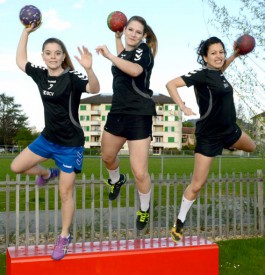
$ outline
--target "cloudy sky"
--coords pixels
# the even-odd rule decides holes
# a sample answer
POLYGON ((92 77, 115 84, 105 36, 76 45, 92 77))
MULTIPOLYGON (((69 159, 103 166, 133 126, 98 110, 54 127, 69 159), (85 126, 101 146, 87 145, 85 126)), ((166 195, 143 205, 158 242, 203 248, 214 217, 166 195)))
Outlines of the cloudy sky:
MULTIPOLYGON (((218 33, 208 22, 212 14, 207 4, 200 0, 166 0, 162 1, 140 0, 59 0, 51 1, 35 0, 30 2, 22 0, 0 0, 1 41, 0 46, 0 71, 1 93, 14 97, 16 103, 21 104, 23 110, 28 117, 30 126, 35 126, 38 130, 42 130, 44 124, 42 103, 36 85, 28 76, 18 69, 15 63, 15 57, 16 49, 23 27, 19 19, 19 12, 22 7, 29 4, 33 4, 41 10, 43 24, 38 30, 30 35, 28 46, 28 60, 36 64, 44 65, 41 58, 41 50, 42 44, 48 37, 56 37, 64 41, 77 71, 84 72, 73 56, 77 54, 77 46, 87 45, 93 55, 94 69, 100 81, 102 93, 112 93, 112 77, 110 69, 111 63, 101 56, 96 55, 95 48, 99 45, 106 44, 113 53, 115 54, 114 33, 109 30, 106 21, 110 12, 117 10, 122 11, 129 18, 134 15, 139 15, 144 17, 157 35, 159 46, 151 81, 151 87, 154 92, 168 95, 165 86, 166 82, 173 78, 199 67, 195 50, 201 40, 213 35, 218 36, 218 33)), ((184 88, 181 93, 187 105, 192 107, 197 112, 193 90, 184 88)), ((230 9, 236 9, 240 1, 217 0, 223 4, 229 4, 230 9)), ((224 39, 229 55, 232 50, 233 40, 229 41, 224 39)))

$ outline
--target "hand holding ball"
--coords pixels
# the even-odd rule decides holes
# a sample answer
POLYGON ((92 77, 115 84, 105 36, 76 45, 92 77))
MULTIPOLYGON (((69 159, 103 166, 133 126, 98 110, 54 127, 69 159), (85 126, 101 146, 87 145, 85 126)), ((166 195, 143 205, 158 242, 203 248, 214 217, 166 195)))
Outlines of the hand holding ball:
POLYGON ((36 7, 32 5, 26 5, 21 9, 19 14, 19 18, 22 24, 27 28, 29 28, 33 22, 34 25, 34 28, 38 27, 41 23, 41 20, 42 16, 40 10, 36 7))
POLYGON ((116 31, 122 32, 124 28, 126 25, 127 21, 127 17, 122 12, 118 11, 113 11, 115 12, 110 13, 107 19, 107 24, 110 30, 114 31, 112 32, 118 32, 116 31))
POLYGON ((255 39, 251 35, 245 34, 244 34, 237 39, 235 43, 236 43, 236 49, 239 49, 239 54, 241 55, 245 55, 251 52, 255 47, 255 39))

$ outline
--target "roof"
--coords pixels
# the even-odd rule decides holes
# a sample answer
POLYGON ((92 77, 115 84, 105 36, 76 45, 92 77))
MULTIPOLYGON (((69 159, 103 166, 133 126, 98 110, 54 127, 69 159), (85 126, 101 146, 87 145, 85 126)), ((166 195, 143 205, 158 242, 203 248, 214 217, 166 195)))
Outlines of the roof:
POLYGON ((182 134, 194 134, 195 132, 195 127, 182 127, 182 134))
MULTIPOLYGON (((102 93, 94 95, 81 99, 80 103, 85 104, 111 104, 112 102, 112 94, 108 93, 102 93)), ((158 104, 175 104, 172 98, 168 96, 158 93, 154 94, 153 94, 152 98, 155 103, 158 104)))

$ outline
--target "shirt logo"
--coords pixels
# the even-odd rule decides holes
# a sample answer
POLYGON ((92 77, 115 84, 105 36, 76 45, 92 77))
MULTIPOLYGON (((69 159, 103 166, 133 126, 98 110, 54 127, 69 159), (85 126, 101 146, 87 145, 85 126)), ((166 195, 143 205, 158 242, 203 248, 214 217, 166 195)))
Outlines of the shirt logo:
POLYGON ((135 56, 134 61, 139 61, 141 59, 143 52, 143 50, 141 49, 137 49, 136 52, 135 56))
POLYGON ((63 167, 68 168, 72 168, 72 166, 64 164, 63 163, 63 167))
POLYGON ((43 90, 43 95, 51 96, 51 98, 54 94, 54 92, 46 91, 48 90, 43 90))

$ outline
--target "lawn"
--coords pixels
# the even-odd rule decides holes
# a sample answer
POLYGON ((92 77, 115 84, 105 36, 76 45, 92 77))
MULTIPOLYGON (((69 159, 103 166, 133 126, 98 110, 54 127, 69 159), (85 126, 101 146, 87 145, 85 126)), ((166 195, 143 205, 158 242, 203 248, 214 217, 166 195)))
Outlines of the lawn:
MULTIPOLYGON (((251 158, 229 157, 217 157, 214 161, 210 171, 210 175, 212 173, 225 175, 226 173, 230 174, 235 173, 236 175, 249 173, 250 175, 254 173, 260 168, 265 173, 265 159, 261 158, 251 158)), ((183 174, 190 175, 193 171, 194 158, 190 157, 176 156, 178 157, 163 156, 165 157, 157 156, 150 156, 149 161, 149 172, 156 177, 161 173, 172 176, 175 174, 182 176, 183 174)), ((94 173, 95 178, 99 178, 101 170, 104 177, 107 177, 107 173, 101 161, 100 157, 92 157, 86 156, 84 159, 82 174, 78 175, 79 180, 83 173, 89 178, 94 173)), ((13 181, 16 176, 10 169, 10 165, 13 159, 13 157, 6 158, 0 157, 0 181, 5 181, 7 173, 13 181)), ((128 156, 122 156, 120 159, 120 169, 122 173, 128 173, 132 177, 128 156)), ((54 160, 49 160, 43 163, 43 166, 48 167, 54 166, 54 160)))
MULTIPOLYGON (((265 256, 265 237, 261 238, 253 238, 247 239, 229 240, 221 241, 217 242, 219 249, 219 267, 220 275, 265 275, 265 266, 264 262, 265 256)), ((5 275, 5 255, 0 255, 0 275, 5 275)))

